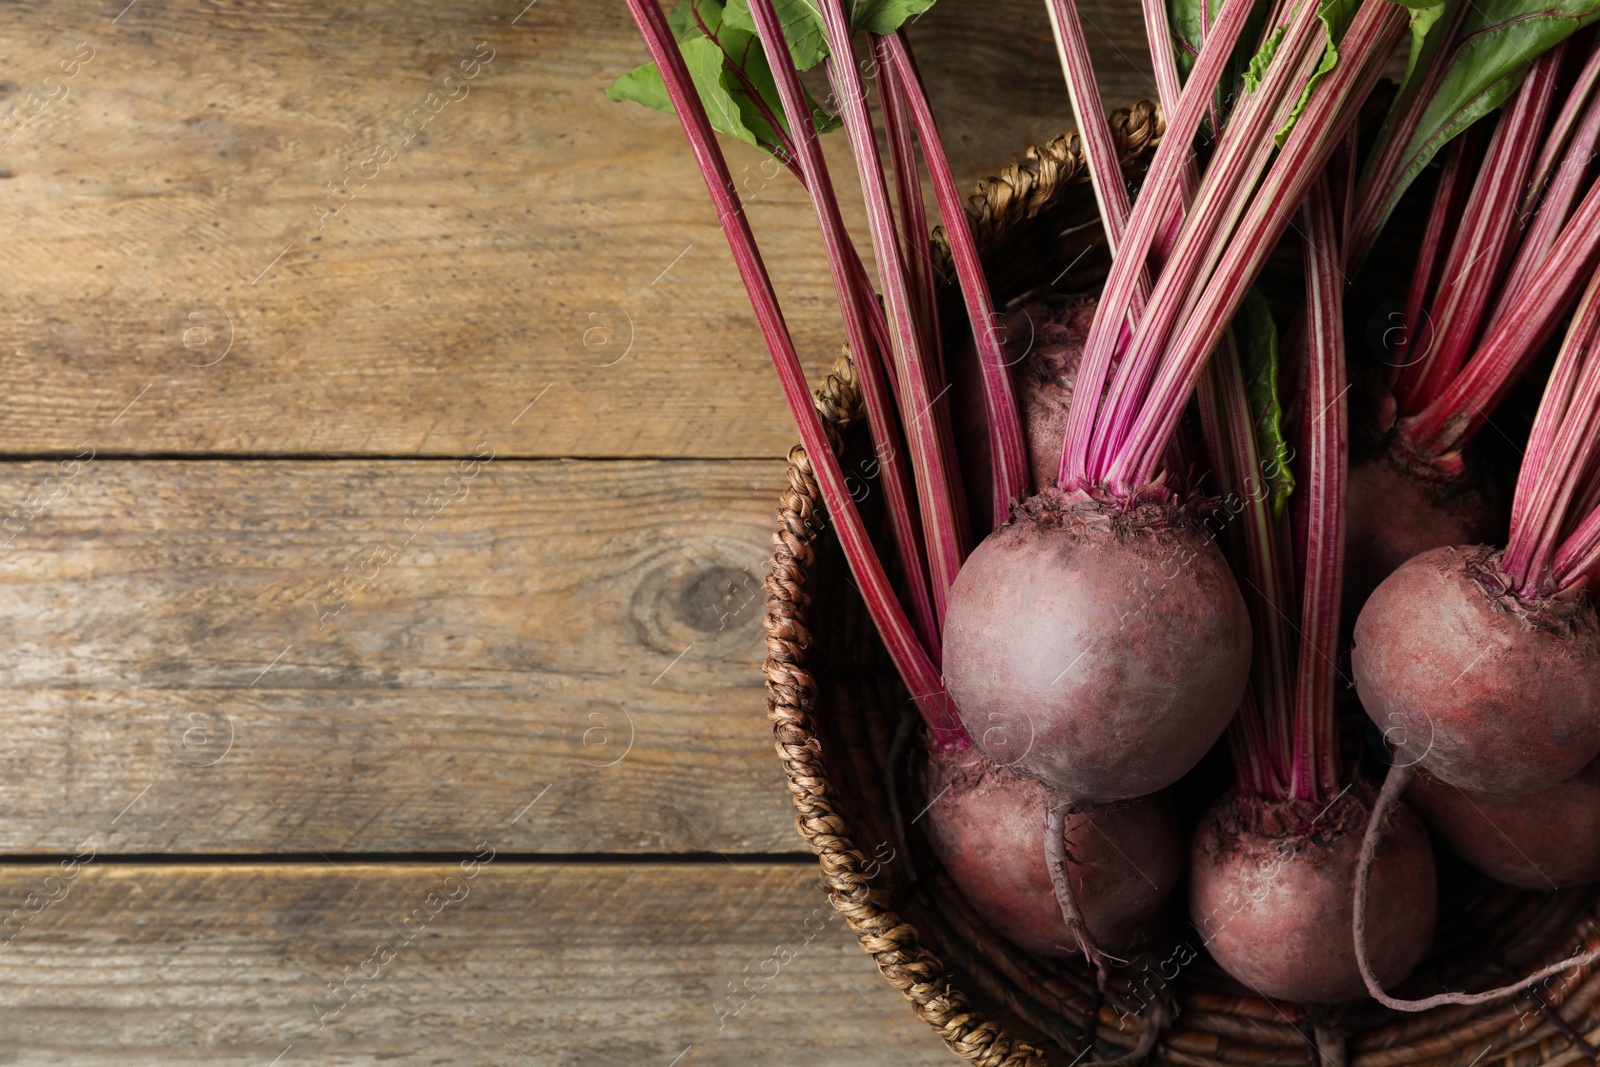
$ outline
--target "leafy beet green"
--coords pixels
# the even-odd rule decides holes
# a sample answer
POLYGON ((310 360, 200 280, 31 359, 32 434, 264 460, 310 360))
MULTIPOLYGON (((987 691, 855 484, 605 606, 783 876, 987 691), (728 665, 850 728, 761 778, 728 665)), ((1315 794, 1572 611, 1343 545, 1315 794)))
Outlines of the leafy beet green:
MULTIPOLYGON (((773 75, 752 26, 741 26, 737 15, 718 0, 688 0, 666 18, 702 103, 715 130, 761 148, 785 160, 792 158, 792 147, 773 75)), ((673 108, 656 63, 647 63, 621 76, 605 92, 610 100, 636 102, 671 115, 673 108)), ((819 133, 839 128, 839 120, 808 99, 813 123, 819 133)), ((812 50, 803 20, 795 23, 800 49, 812 50)), ((743 15, 748 22, 748 6, 743 15)))
MULTIPOLYGON (((790 134, 771 68, 757 38, 748 0, 684 0, 665 17, 714 130, 761 148, 787 162, 792 156, 790 134)), ((815 0, 776 0, 775 6, 795 66, 804 72, 829 57, 823 18, 815 0)), ((851 30, 879 35, 890 35, 931 8, 935 0, 856 0, 851 11, 851 30)), ((674 112, 657 64, 652 61, 617 78, 605 91, 608 99, 638 103, 669 115, 674 112)), ((808 95, 807 102, 815 129, 822 134, 839 128, 842 121, 808 95)))
POLYGON ((1360 261, 1410 185, 1444 145, 1473 123, 1507 102, 1540 56, 1600 16, 1600 0, 1434 0, 1403 0, 1410 12, 1411 44, 1406 74, 1364 173, 1351 250, 1353 264, 1360 261))

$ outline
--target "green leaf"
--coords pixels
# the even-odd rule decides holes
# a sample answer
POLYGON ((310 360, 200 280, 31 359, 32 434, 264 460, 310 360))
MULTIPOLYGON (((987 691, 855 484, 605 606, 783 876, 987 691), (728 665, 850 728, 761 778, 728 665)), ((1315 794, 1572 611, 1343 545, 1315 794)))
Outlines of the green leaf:
POLYGON ((882 35, 893 34, 909 21, 913 21, 932 7, 935 0, 857 0, 852 16, 852 29, 882 35))
MULTIPOLYGON (((737 96, 734 76, 726 69, 724 52, 715 40, 702 36, 682 43, 681 48, 685 61, 713 128, 720 132, 734 136, 752 145, 778 143, 775 132, 740 85, 737 96)), ((735 31, 724 30, 720 36, 726 38, 735 31)))
POLYGON ((1233 322, 1234 333, 1239 345, 1252 417, 1263 470, 1275 472, 1269 479, 1271 508, 1275 518, 1281 517, 1296 484, 1289 465, 1293 454, 1284 432, 1284 413, 1280 393, 1279 335, 1268 304, 1254 287, 1247 291, 1233 322))
MULTIPOLYGON (((748 0, 683 0, 666 17, 713 128, 755 146, 774 152, 788 130, 773 74, 755 30, 748 0)), ((798 69, 809 69, 828 55, 818 0, 773 0, 789 47, 798 69)), ((635 102, 669 114, 674 112, 657 67, 651 62, 620 77, 605 90, 608 99, 635 102)), ((892 32, 907 20, 927 10, 935 0, 860 0, 854 12, 856 28, 878 33, 892 32)), ((828 113, 808 94, 806 99, 816 131, 824 134, 842 126, 841 119, 828 113)))
POLYGON ((1262 81, 1273 58, 1286 33, 1286 25, 1281 24, 1276 27, 1263 43, 1259 51, 1252 56, 1242 78, 1244 88, 1251 93, 1258 92, 1262 81))
MULTIPOLYGON (((772 122, 776 121, 787 133, 775 81, 758 39, 751 31, 737 27, 737 17, 718 0, 692 0, 674 9, 667 19, 713 129, 770 151, 783 142, 772 122)), ((670 114, 673 110, 658 69, 652 62, 621 76, 605 91, 608 99, 636 102, 670 114)), ((818 132, 827 132, 841 125, 837 117, 828 115, 808 96, 807 100, 818 132)))
POLYGON ((1378 224, 1385 222, 1406 190, 1442 147, 1471 124, 1496 109, 1516 91, 1535 59, 1570 35, 1600 18, 1600 0, 1476 0, 1410 0, 1412 41, 1405 80, 1380 135, 1380 148, 1401 112, 1415 97, 1419 73, 1442 61, 1449 66, 1437 93, 1425 103, 1421 120, 1405 148, 1403 162, 1392 190, 1388 190, 1378 224), (1457 31, 1446 40, 1438 27, 1450 24, 1460 2, 1471 4, 1457 31))
POLYGON ((1305 109, 1318 82, 1336 67, 1339 60, 1338 45, 1354 13, 1354 4, 1347 0, 1319 0, 1318 17, 1323 25, 1326 41, 1323 55, 1317 67, 1313 72, 1283 127, 1275 133, 1275 144, 1281 148, 1305 109))
POLYGON ((635 102, 668 114, 675 113, 656 64, 652 62, 640 66, 616 79, 605 91, 605 95, 609 100, 635 102))
MULTIPOLYGON (((817 0, 774 0, 774 6, 796 67, 801 70, 808 70, 820 63, 829 53, 826 41, 825 28, 817 0)), ((757 33, 748 0, 730 0, 725 11, 725 24, 752 34, 757 33)))

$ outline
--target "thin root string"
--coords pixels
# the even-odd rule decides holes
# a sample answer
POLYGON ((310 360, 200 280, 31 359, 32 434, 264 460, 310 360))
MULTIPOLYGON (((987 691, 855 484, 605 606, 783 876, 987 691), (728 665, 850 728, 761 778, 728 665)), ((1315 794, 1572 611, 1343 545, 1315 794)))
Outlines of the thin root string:
POLYGON ((1067 864, 1066 841, 1066 818, 1073 805, 1066 801, 1052 801, 1047 803, 1047 814, 1045 830, 1045 852, 1049 871, 1056 898, 1069 933, 1075 937, 1087 960, 1095 972, 1098 986, 1104 991, 1109 980, 1109 963, 1113 959, 1095 944, 1080 910, 1071 886, 1067 864))
POLYGON ((1449 992, 1414 1000, 1399 999, 1391 996, 1382 989, 1374 972, 1367 951, 1366 928, 1368 890, 1371 872, 1386 823, 1397 808, 1404 791, 1416 774, 1415 766, 1390 768, 1370 817, 1364 836, 1355 879, 1353 928, 1356 959, 1369 995, 1385 1006, 1398 1011, 1419 1012, 1447 1005, 1477 1005, 1502 1000, 1572 968, 1589 966, 1600 960, 1600 948, 1574 955, 1544 968, 1513 983, 1478 993, 1449 992))

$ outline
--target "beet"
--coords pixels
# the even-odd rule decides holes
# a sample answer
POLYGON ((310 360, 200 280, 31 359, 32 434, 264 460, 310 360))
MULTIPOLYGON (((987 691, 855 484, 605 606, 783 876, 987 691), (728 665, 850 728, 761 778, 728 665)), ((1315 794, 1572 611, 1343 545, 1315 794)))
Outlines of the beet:
MULTIPOLYGON (((1054 893, 1042 842, 1049 791, 1041 784, 1000 767, 972 748, 929 753, 928 794, 935 799, 923 819, 934 849, 969 904, 1000 934, 1023 950, 1042 956, 1066 957, 1081 951, 1076 937, 1068 930, 1054 893)), ((1183 845, 1170 798, 1159 795, 1069 814, 1066 827, 1067 869, 1075 897, 1093 940, 1104 950, 1127 958, 1144 946, 1153 922, 1182 875, 1183 845)))
MULTIPOLYGON (((1065 427, 1083 346, 1096 304, 1092 297, 1048 294, 1007 307, 1001 324, 1004 351, 1020 412, 1032 483, 1036 489, 1055 485, 1065 427)), ((972 530, 980 535, 992 529, 991 500, 992 474, 980 368, 970 336, 950 363, 952 414, 972 530)))
MULTIPOLYGON (((1366 991, 1354 952, 1352 892, 1370 801, 1363 790, 1353 786, 1331 805, 1223 796, 1202 821, 1191 846, 1190 915, 1213 958, 1231 975, 1259 995, 1298 1003, 1334 1004, 1360 997, 1366 991)), ((1389 826, 1372 874, 1372 895, 1382 906, 1370 917, 1366 942, 1376 973, 1387 983, 1402 980, 1424 959, 1431 945, 1437 917, 1436 871, 1426 832, 1417 816, 1401 806, 1389 826)))
POLYGON ((944 627, 944 676, 971 738, 996 762, 1044 782, 1077 802, 1101 802, 1143 796, 1169 786, 1196 764, 1226 728, 1244 694, 1251 653, 1251 622, 1234 577, 1214 542, 1181 505, 1151 504, 1122 507, 1072 499, 1052 488, 1018 507, 1011 522, 989 536, 970 556, 951 588, 944 627))
POLYGON ((1423 477, 1404 469, 1383 454, 1366 462, 1351 465, 1348 481, 1344 602, 1345 617, 1354 619, 1369 596, 1385 578, 1414 555, 1430 549, 1455 545, 1503 542, 1507 516, 1477 487, 1461 479, 1423 477))
POLYGON ((1449 784, 1478 793, 1523 794, 1547 789, 1577 774, 1600 750, 1600 627, 1588 598, 1577 595, 1530 599, 1517 595, 1496 569, 1500 552, 1486 547, 1439 548, 1415 556, 1385 580, 1367 601, 1356 624, 1353 666, 1357 690, 1368 714, 1394 748, 1397 765, 1417 765, 1449 784))
POLYGON ((1513 797, 1463 791, 1421 772, 1408 790, 1406 797, 1451 849, 1475 868, 1500 882, 1526 889, 1545 890, 1574 887, 1600 881, 1600 760, 1595 760, 1571 779, 1545 790, 1513 797))

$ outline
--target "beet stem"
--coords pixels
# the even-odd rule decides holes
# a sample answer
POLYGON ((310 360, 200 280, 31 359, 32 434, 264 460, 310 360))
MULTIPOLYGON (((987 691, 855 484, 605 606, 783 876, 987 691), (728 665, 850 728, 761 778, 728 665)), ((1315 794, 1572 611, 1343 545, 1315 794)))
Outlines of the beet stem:
MULTIPOLYGON (((1130 199, 1105 112, 1076 5, 1072 0, 1049 0, 1047 7, 1057 51, 1073 111, 1077 119, 1079 140, 1083 149, 1100 217, 1113 256, 1120 244, 1130 210, 1130 199)), ((1137 302, 1128 309, 1135 322, 1142 309, 1137 302)))
MULTIPOLYGON (((1455 50, 1446 55, 1435 55, 1422 77, 1391 105, 1359 183, 1359 192, 1350 238, 1348 270, 1354 273, 1366 258, 1397 202, 1396 192, 1405 180, 1406 151, 1429 103, 1437 94, 1452 66, 1455 50)), ((1453 41, 1473 8, 1471 4, 1458 4, 1447 15, 1448 23, 1433 30, 1444 41, 1453 41)))
MULTIPOLYGON (((1248 94, 1232 116, 1190 208, 1169 259, 1155 285, 1146 314, 1137 325, 1107 393, 1091 446, 1089 476, 1095 482, 1111 481, 1114 492, 1124 493, 1139 488, 1113 476, 1127 441, 1151 400, 1152 385, 1164 361, 1169 343, 1206 278, 1210 276, 1251 201, 1251 196, 1275 152, 1273 133, 1285 124, 1302 87, 1322 57, 1321 25, 1314 5, 1304 4, 1297 8, 1258 92, 1248 94)), ((1093 351, 1096 327, 1102 327, 1102 315, 1097 312, 1085 351, 1093 351)), ((1192 75, 1185 93, 1210 91, 1192 75)), ((1232 309, 1219 312, 1224 320, 1231 318, 1232 309)))
MULTIPOLYGON (((1321 79, 1200 296, 1192 299, 1182 329, 1166 350, 1161 368, 1148 390, 1138 418, 1107 475, 1113 487, 1145 485, 1155 473, 1165 443, 1175 428, 1206 359, 1290 221, 1285 206, 1297 204, 1357 115, 1355 104, 1369 94, 1407 23, 1401 9, 1382 0, 1369 0, 1360 7, 1340 43, 1341 61, 1321 79)), ((1155 316, 1153 295, 1152 310, 1139 330, 1143 334, 1155 316)))
POLYGON ((1122 245, 1104 287, 1089 341, 1085 348, 1065 432, 1058 481, 1065 486, 1080 483, 1089 478, 1089 448, 1103 403, 1102 397, 1125 316, 1116 315, 1114 330, 1101 323, 1102 314, 1111 315, 1105 308, 1128 308, 1152 245, 1169 218, 1170 191, 1193 153, 1194 139, 1214 86, 1220 79, 1253 5, 1253 0, 1225 0, 1211 36, 1205 41, 1177 110, 1169 114, 1167 128, 1150 167, 1142 193, 1134 203, 1122 245))
POLYGON ((854 65, 848 18, 836 0, 820 4, 830 55, 826 63, 861 183, 886 309, 892 351, 901 387, 901 410, 913 468, 928 555, 935 614, 942 624, 948 591, 966 554, 969 538, 964 507, 947 437, 939 431, 940 417, 931 410, 944 401, 944 393, 934 391, 930 355, 922 350, 886 186, 886 181, 859 73, 854 65))
POLYGON ((1394 349, 1404 353, 1405 362, 1396 366, 1391 375, 1391 385, 1397 392, 1401 390, 1400 382, 1412 366, 1425 361, 1432 350, 1434 338, 1430 329, 1427 344, 1422 346, 1424 323, 1423 310, 1434 294, 1439 265, 1438 258, 1444 247, 1445 229, 1459 221, 1461 178, 1465 175, 1464 138, 1456 138, 1446 147, 1437 186, 1409 286, 1402 325, 1403 332, 1394 349), (1414 355, 1414 350, 1422 345, 1421 355, 1414 355))
POLYGON ((1293 797, 1322 801, 1340 789, 1337 736, 1334 707, 1344 563, 1345 504, 1348 446, 1342 296, 1345 282, 1339 268, 1345 256, 1333 212, 1331 184, 1323 173, 1302 206, 1308 291, 1307 316, 1309 356, 1302 417, 1306 485, 1302 486, 1300 518, 1306 537, 1295 716, 1293 797))
POLYGON ((883 75, 880 80, 880 105, 890 157, 901 224, 903 248, 918 326, 923 338, 924 351, 933 354, 941 386, 947 378, 937 312, 936 287, 929 245, 930 231, 923 196, 913 131, 907 111, 906 93, 892 65, 885 39, 872 34, 871 43, 874 64, 883 75))
POLYGON ((1560 318, 1576 297, 1600 245, 1600 183, 1591 183, 1585 197, 1522 292, 1514 307, 1499 317, 1474 354, 1439 397, 1418 414, 1401 422, 1398 429, 1413 452, 1424 457, 1439 457, 1457 450, 1489 421, 1489 415, 1559 323, 1560 318))
POLYGON ((908 621, 869 538, 823 428, 770 279, 737 194, 734 183, 683 58, 656 0, 627 0, 655 62, 703 176, 776 369, 782 387, 850 567, 886 647, 938 744, 962 747, 970 742, 943 687, 938 671, 908 621))
POLYGON ((1412 414, 1434 400, 1465 360, 1495 297, 1519 228, 1517 191, 1524 188, 1555 89, 1555 79, 1564 51, 1564 41, 1539 57, 1508 107, 1502 111, 1446 258, 1430 319, 1436 326, 1434 342, 1425 356, 1404 369, 1397 394, 1401 411, 1412 414))
POLYGON ((930 658, 936 665, 940 660, 940 637, 930 589, 915 497, 907 464, 901 454, 901 436, 889 384, 883 379, 881 362, 869 322, 877 303, 864 269, 849 238, 798 75, 769 0, 755 0, 750 7, 795 141, 796 156, 791 156, 812 199, 816 211, 854 364, 861 387, 877 463, 883 474, 887 510, 910 597, 912 618, 930 658))
POLYGON ((993 519, 997 526, 1009 520, 1011 503, 1029 496, 1030 470, 1018 405, 996 323, 998 319, 959 188, 944 151, 924 86, 903 31, 883 39, 898 85, 903 88, 938 205, 979 358, 990 439, 990 452, 993 475, 993 519))
POLYGON ((1557 544, 1569 515, 1573 497, 1595 465, 1596 448, 1600 445, 1600 357, 1594 348, 1600 329, 1600 273, 1595 274, 1581 298, 1537 413, 1528 453, 1519 476, 1510 537, 1501 564, 1525 596, 1567 587, 1572 576, 1584 574, 1583 561, 1593 550, 1592 534, 1583 523, 1566 544, 1557 544))
POLYGON ((1505 281, 1500 299, 1485 333, 1494 329, 1502 317, 1523 298, 1527 285, 1559 237, 1584 186, 1584 178, 1600 140, 1600 95, 1593 90, 1600 81, 1600 47, 1589 58, 1546 141, 1544 152, 1552 156, 1566 143, 1559 167, 1552 176, 1546 173, 1543 158, 1536 167, 1524 213, 1532 212, 1532 220, 1512 268, 1505 281), (1567 128, 1580 105, 1583 117, 1568 139, 1567 128))

